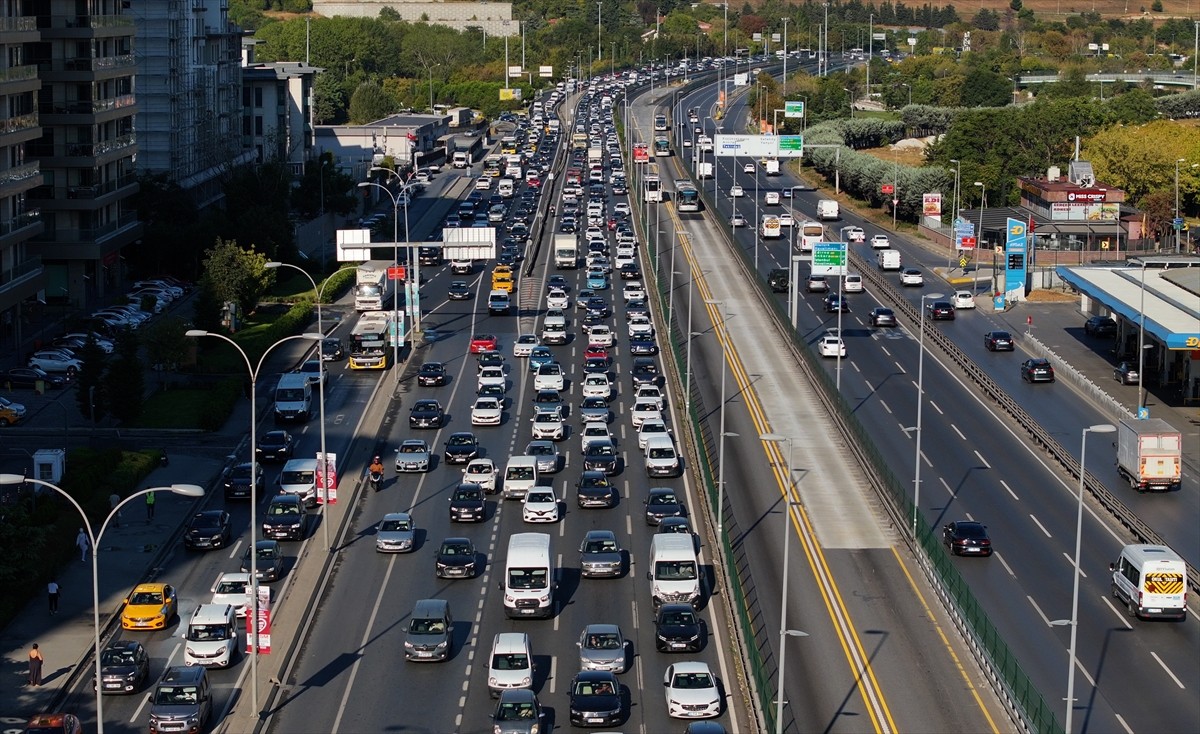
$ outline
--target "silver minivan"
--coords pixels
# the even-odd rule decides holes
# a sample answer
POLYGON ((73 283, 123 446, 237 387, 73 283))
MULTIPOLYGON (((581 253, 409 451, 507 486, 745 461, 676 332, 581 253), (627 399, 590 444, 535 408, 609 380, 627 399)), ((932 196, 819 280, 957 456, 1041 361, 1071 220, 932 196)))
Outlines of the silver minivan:
POLYGON ((150 731, 164 732, 204 731, 212 715, 212 695, 206 669, 201 666, 175 666, 167 669, 155 687, 151 701, 150 716, 150 731))
POLYGON ((496 634, 494 640, 488 666, 488 683, 490 695, 494 698, 498 697, 503 690, 518 688, 532 688, 533 660, 530 649, 529 636, 525 633, 508 632, 496 634))

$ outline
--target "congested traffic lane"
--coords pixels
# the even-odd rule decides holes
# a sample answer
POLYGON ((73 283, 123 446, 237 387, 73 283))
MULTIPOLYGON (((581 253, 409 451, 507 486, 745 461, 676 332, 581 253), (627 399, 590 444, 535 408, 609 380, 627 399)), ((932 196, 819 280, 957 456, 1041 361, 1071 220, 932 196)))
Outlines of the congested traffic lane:
MULTIPOLYGON (((1064 662, 1066 635, 1060 632, 1034 634, 1050 619, 1065 616, 1070 600, 1062 591, 1069 585, 1076 502, 1072 489, 949 371, 927 364, 921 511, 935 529, 954 518, 971 517, 989 524, 1003 572, 989 562, 965 564, 966 578, 988 610, 996 610, 993 619, 1041 691, 1064 693, 1065 677, 1058 673, 1064 662), (1052 558, 1062 558, 1065 567, 1047 562, 1052 558)), ((1084 532, 1084 579, 1080 611, 1080 656, 1086 675, 1100 686, 1092 697, 1091 721, 1105 730, 1119 728, 1123 720, 1137 731, 1197 722, 1195 703, 1179 699, 1176 706, 1142 705, 1150 697, 1183 693, 1173 680, 1195 681, 1197 641, 1192 631, 1177 625, 1141 622, 1134 625, 1138 635, 1112 635, 1130 629, 1108 600, 1107 566, 1127 539, 1103 517, 1089 513, 1084 532), (1137 679, 1146 693, 1135 701, 1124 695, 1128 680, 1137 679), (1116 645, 1120 655, 1087 661, 1091 652, 1116 645), (1106 690, 1104 675, 1119 670, 1106 690)), ((914 450, 911 429, 915 408, 916 345, 912 333, 899 329, 872 329, 864 317, 876 303, 869 293, 847 295, 852 311, 842 317, 848 353, 842 371, 843 391, 892 465, 912 471, 914 450)), ((825 294, 806 295, 801 289, 799 333, 810 342, 836 324, 835 314, 825 314, 819 299, 825 294)), ((975 327, 958 336, 965 349, 982 350, 982 328, 975 327)), ((925 328, 956 328, 984 315, 966 313, 954 322, 930 322, 925 328)), ((869 237, 879 231, 845 212, 839 225, 860 224, 869 237)), ((1077 445, 1079 425, 1060 431, 1068 445, 1077 445)), ((1010 360, 1013 355, 986 353, 977 356, 994 361, 1010 360)), ((1013 385, 1015 390, 1043 390, 1048 385, 1013 385)), ((909 289, 919 306, 919 292, 936 289, 928 283, 923 289, 909 289)), ((825 360, 832 374, 836 360, 825 360)), ((1059 697, 1046 693, 1050 703, 1059 697)))
MULTIPOLYGON (((519 631, 531 634, 535 664, 534 689, 551 713, 551 722, 567 725, 565 688, 578 667, 577 635, 585 624, 604 621, 619 624, 637 658, 621 679, 632 707, 626 729, 653 732, 670 729, 657 683, 666 665, 653 650, 648 584, 643 578, 649 534, 639 512, 646 486, 628 416, 630 357, 618 339, 611 372, 618 385, 611 427, 627 468, 615 479, 622 498, 615 509, 576 510, 572 486, 580 471, 578 406, 584 346, 576 313, 569 313, 573 341, 552 351, 567 370, 570 434, 557 445, 565 455, 564 468, 552 478, 565 518, 542 528, 521 522, 519 502, 489 497, 486 521, 478 526, 449 523, 446 494, 461 480, 461 470, 436 459, 431 473, 393 478, 388 453, 389 479, 380 493, 367 497, 357 521, 357 541, 349 548, 342 572, 323 604, 292 681, 293 699, 272 720, 272 729, 289 732, 302 725, 330 731, 381 730, 401 720, 414 731, 486 730, 494 704, 487 694, 486 658, 496 632, 519 631), (497 588, 509 534, 530 531, 550 532, 559 585, 558 610, 551 620, 511 621, 504 617, 497 588), (454 650, 447 664, 401 663, 404 621, 415 599, 434 596, 448 600, 456 618, 454 650), (632 564, 623 578, 615 580, 580 580, 576 548, 585 531, 602 528, 615 531, 632 564), (487 563, 476 580, 435 580, 431 554, 443 537, 453 535, 469 536, 487 563), (417 549, 410 555, 376 557, 372 543, 373 525, 385 511, 411 510, 420 529, 417 549), (359 589, 371 589, 364 604, 359 589)), ((409 390, 381 444, 391 449, 404 437, 422 437, 438 448, 451 431, 474 430, 489 456, 502 466, 510 455, 521 453, 530 437, 531 383, 523 360, 511 356, 517 334, 535 329, 548 273, 543 264, 516 284, 522 316, 488 316, 485 304, 489 264, 474 275, 475 300, 449 302, 440 297, 452 277, 441 269, 424 285, 425 304, 437 304, 425 317, 426 326, 438 336, 418 359, 444 361, 454 374, 446 388, 418 388, 406 379, 409 390), (508 405, 502 426, 469 428, 469 413, 475 390, 476 358, 466 353, 471 334, 495 334, 508 365, 508 405), (409 431, 404 417, 413 398, 428 396, 440 398, 451 417, 445 428, 434 431, 409 431)), ((581 288, 582 271, 565 271, 573 298, 581 288)), ((712 641, 702 656, 715 662, 712 641)), ((678 479, 655 483, 683 487, 678 479)), ((609 323, 622 326, 619 314, 609 323)))

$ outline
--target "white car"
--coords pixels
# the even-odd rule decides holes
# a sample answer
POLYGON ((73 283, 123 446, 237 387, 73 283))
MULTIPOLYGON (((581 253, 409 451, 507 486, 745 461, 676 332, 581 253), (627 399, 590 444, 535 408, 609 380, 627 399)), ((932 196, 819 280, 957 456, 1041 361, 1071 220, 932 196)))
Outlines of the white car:
POLYGON ((743 172, 747 174, 755 174, 755 165, 752 163, 747 163, 743 165, 743 172))
POLYGON ((648 316, 640 315, 631 315, 628 320, 628 331, 630 339, 652 339, 654 335, 654 329, 651 321, 648 316))
POLYGON ((643 400, 653 401, 657 405, 657 410, 662 411, 664 407, 664 396, 661 389, 656 385, 643 384, 637 388, 634 397, 635 402, 643 400))
POLYGON ((627 282, 623 289, 622 294, 625 302, 636 299, 643 300, 646 298, 646 292, 642 282, 635 280, 627 282))
POLYGON ((846 349, 843 340, 838 335, 826 335, 821 337, 820 341, 818 345, 819 352, 822 357, 846 357, 846 349))
POLYGON ((662 415, 657 401, 650 399, 636 400, 631 411, 631 417, 632 423, 635 428, 639 428, 645 421, 655 419, 662 420, 662 415))
POLYGON ((220 575, 210 590, 213 594, 210 604, 232 605, 238 618, 244 618, 248 611, 250 599, 249 595, 250 581, 250 573, 242 572, 225 572, 220 575))
POLYGON ((664 421, 660 419, 652 419, 644 421, 638 430, 637 438, 639 449, 644 452, 649 438, 654 435, 670 435, 669 430, 664 421))
POLYGON ((471 411, 471 424, 477 426, 500 425, 502 414, 502 406, 500 400, 494 397, 481 397, 476 399, 471 411))
POLYGON ((858 274, 847 274, 843 280, 842 289, 844 293, 858 293, 863 292, 864 286, 862 276, 858 274))
POLYGON ((952 296, 951 303, 956 310, 961 309, 972 309, 976 308, 975 297, 970 291, 962 290, 956 290, 952 296))
POLYGON ((923 276, 920 270, 910 268, 902 271, 900 277, 901 284, 905 286, 923 286, 923 276))
POLYGON ((612 330, 609 326, 600 324, 592 326, 589 332, 588 344, 594 344, 606 347, 611 347, 614 342, 614 336, 612 330))
POLYGON ((492 185, 491 177, 484 176, 476 180, 474 187, 476 190, 483 191, 487 191, 491 189, 492 185))
POLYGON ((534 440, 539 439, 557 441, 562 440, 565 436, 565 423, 559 411, 537 411, 532 418, 532 435, 534 440))
POLYGON ((684 137, 682 144, 683 147, 688 148, 692 147, 692 140, 688 137, 684 137))
POLYGON ((605 239, 603 230, 599 227, 589 227, 584 234, 584 239, 589 241, 595 239, 603 241, 605 239))
POLYGON ((62 352, 54 350, 45 350, 34 353, 27 362, 27 366, 39 368, 45 372, 53 374, 65 374, 73 377, 83 366, 82 362, 62 352))
POLYGON ((607 440, 612 441, 611 432, 606 424, 597 422, 588 422, 583 427, 581 435, 581 451, 586 449, 587 445, 591 442, 597 440, 607 440))
POLYGON ((865 242, 865 233, 860 227, 852 226, 843 229, 844 236, 848 242, 865 242))
POLYGON ((570 304, 569 297, 564 290, 556 289, 549 292, 546 299, 547 308, 569 309, 570 304))
POLYGON ((744 190, 742 186, 736 184, 731 187, 730 192, 730 196, 736 198, 744 196, 744 190))
POLYGON ((770 205, 779 205, 781 202, 780 192, 767 192, 765 196, 765 204, 770 205))
POLYGON ((527 492, 522 507, 522 518, 525 523, 552 523, 559 521, 560 509, 558 500, 552 488, 545 486, 537 486, 527 492))
POLYGON ((628 216, 631 212, 631 206, 626 202, 620 202, 615 204, 613 210, 616 215, 628 216))
POLYGON ((477 391, 482 391, 484 387, 492 385, 497 385, 502 388, 506 387, 506 378, 503 367, 497 366, 488 366, 482 368, 479 372, 477 380, 477 391))
POLYGON ((565 382, 562 367, 557 363, 552 362, 539 366, 534 378, 533 387, 534 391, 543 390, 556 390, 560 392, 565 389, 565 382))
POLYGON ((795 220, 792 214, 788 212, 784 212, 778 216, 779 222, 781 227, 793 227, 795 224, 795 220))
POLYGON ((871 237, 870 244, 873 249, 890 249, 890 240, 886 235, 878 234, 871 237))
POLYGON ((668 716, 675 718, 688 718, 693 719, 718 717, 721 712, 721 697, 715 677, 706 663, 697 661, 685 661, 668 666, 663 679, 668 716))
POLYGON ((599 397, 607 400, 611 395, 612 390, 610 381, 606 374, 589 374, 584 379, 581 392, 583 397, 599 397))
POLYGON ((470 461, 463 469, 463 482, 477 484, 488 493, 494 493, 496 489, 496 481, 498 474, 498 470, 493 461, 487 458, 477 458, 470 461))
POLYGON ((631 252, 624 252, 618 251, 614 264, 615 267, 619 272, 624 266, 636 264, 636 260, 635 255, 631 252))
POLYGON ((538 336, 534 334, 520 334, 513 345, 513 355, 517 358, 528 358, 533 348, 540 345, 540 341, 538 336))
POLYGON ((741 213, 736 213, 731 216, 730 221, 730 225, 733 227, 747 227, 747 220, 741 213))

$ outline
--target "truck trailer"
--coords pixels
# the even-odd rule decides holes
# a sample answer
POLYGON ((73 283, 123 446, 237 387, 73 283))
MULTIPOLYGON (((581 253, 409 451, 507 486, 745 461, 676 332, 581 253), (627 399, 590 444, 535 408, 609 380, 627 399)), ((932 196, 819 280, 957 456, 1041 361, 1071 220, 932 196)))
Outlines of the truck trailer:
POLYGON ((1119 422, 1117 441, 1117 471, 1129 482, 1131 487, 1139 492, 1150 490, 1172 491, 1179 489, 1181 481, 1181 433, 1161 419, 1126 419, 1119 422))
POLYGON ((384 298, 390 294, 390 285, 387 275, 387 269, 391 265, 391 261, 368 261, 359 265, 356 271, 356 281, 354 294, 355 300, 355 308, 357 312, 383 310, 384 298))

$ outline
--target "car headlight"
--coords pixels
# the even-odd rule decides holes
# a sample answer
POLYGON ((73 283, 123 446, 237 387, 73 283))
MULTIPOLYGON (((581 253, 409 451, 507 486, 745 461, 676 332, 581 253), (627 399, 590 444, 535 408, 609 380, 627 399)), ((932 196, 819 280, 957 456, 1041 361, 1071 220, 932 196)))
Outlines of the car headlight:
POLYGON ((200 722, 201 718, 199 714, 193 714, 188 716, 186 723, 188 727, 198 726, 200 722))
POLYGON ((532 681, 531 677, 527 676, 522 678, 520 684, 523 686, 527 686, 531 685, 532 681))
POLYGON ((550 595, 548 593, 538 598, 539 604, 545 604, 550 602, 550 595))
POLYGON ((404 643, 405 650, 409 650, 414 649, 414 645, 410 642, 406 640, 404 643))

